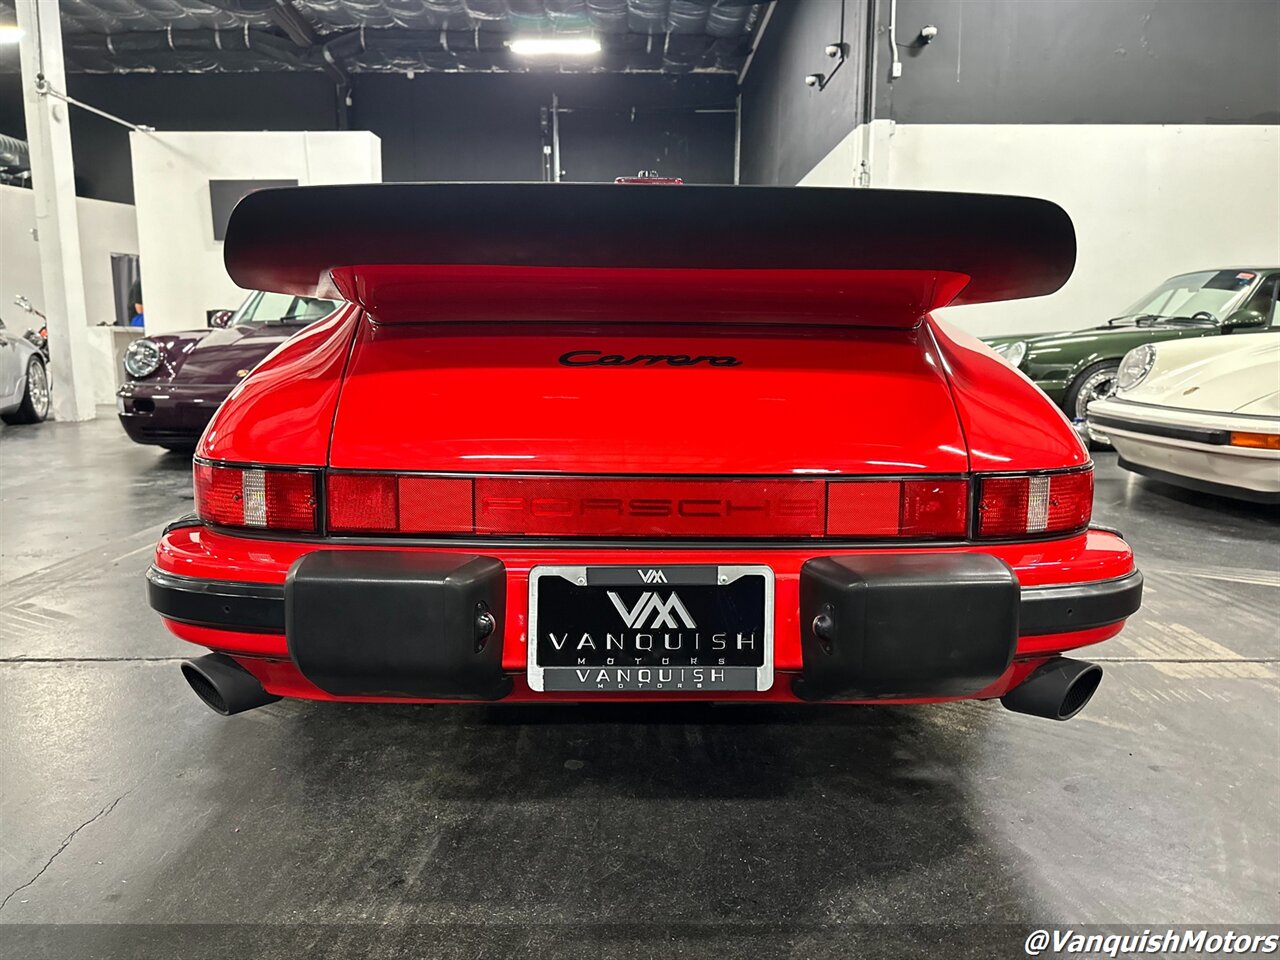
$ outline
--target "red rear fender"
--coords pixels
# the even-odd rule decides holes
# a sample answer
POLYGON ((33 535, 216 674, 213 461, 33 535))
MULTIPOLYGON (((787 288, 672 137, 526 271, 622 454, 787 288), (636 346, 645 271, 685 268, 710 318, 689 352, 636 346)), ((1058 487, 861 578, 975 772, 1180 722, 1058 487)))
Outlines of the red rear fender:
POLYGON ((222 461, 289 464, 300 466, 323 466, 327 463, 330 431, 341 387, 343 372, 361 311, 356 306, 347 306, 325 320, 319 321, 285 343, 276 353, 266 359, 232 391, 202 435, 197 452, 199 456, 222 461))

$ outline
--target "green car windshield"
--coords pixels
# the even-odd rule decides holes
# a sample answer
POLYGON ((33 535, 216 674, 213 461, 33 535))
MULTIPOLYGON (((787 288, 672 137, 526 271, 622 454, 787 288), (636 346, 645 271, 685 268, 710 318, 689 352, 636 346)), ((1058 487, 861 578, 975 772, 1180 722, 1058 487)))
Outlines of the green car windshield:
POLYGON ((1133 304, 1117 319, 1134 318, 1158 320, 1201 320, 1205 322, 1216 322, 1229 314, 1245 292, 1257 278, 1257 272, 1243 270, 1222 270, 1185 274, 1171 278, 1133 304))

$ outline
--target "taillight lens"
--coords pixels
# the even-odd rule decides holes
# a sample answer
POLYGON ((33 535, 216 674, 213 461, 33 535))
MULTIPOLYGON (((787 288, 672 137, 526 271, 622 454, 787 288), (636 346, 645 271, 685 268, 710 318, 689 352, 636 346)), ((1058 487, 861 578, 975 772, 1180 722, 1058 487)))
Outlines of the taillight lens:
POLYGON ((439 478, 374 474, 333 474, 328 477, 328 514, 330 531, 346 533, 396 532, 401 533, 474 533, 473 512, 473 481, 468 478, 439 478))
POLYGON ((967 531, 968 505, 968 482, 956 479, 834 481, 828 484, 827 534, 831 536, 909 538, 964 537, 967 531))
MULTIPOLYGON (((331 473, 326 477, 327 530, 340 534, 390 534, 582 537, 839 537, 869 539, 961 539, 969 536, 971 484, 977 501, 975 538, 1008 540, 1084 529, 1091 517, 1093 477, 1090 469, 1031 475, 1007 475, 966 478, 836 479, 716 479, 589 477, 448 477, 367 473, 331 473)), ((197 514, 211 523, 228 526, 309 532, 318 531, 318 471, 235 467, 196 462, 194 469, 197 514)))
POLYGON ((218 525, 311 532, 317 529, 317 499, 314 473, 305 471, 229 467, 196 462, 193 467, 196 512, 203 519, 218 525))
POLYGON ((977 536, 981 538, 1002 538, 1072 531, 1086 526, 1091 518, 1093 487, 1092 468, 1081 471, 1041 475, 987 477, 980 480, 977 517, 977 536))

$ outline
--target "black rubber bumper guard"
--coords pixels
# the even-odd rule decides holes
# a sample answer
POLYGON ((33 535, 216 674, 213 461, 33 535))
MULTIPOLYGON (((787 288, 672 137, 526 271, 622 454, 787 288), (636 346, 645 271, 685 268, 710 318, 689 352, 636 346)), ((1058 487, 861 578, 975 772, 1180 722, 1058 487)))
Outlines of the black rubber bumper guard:
MULTIPOLYGON (((288 585, 217 581, 176 575, 152 567, 147 573, 149 605, 165 618, 210 629, 287 635, 291 657, 309 681, 335 695, 401 696, 495 701, 511 691, 511 679, 501 669, 506 577, 501 561, 490 557, 398 551, 317 551, 302 558, 289 570, 288 585), (423 636, 442 638, 438 643, 422 645, 423 636)), ((1071 633, 1118 623, 1140 609, 1143 579, 1138 570, 1124 577, 1081 584, 1020 588, 1010 567, 989 555, 931 553, 822 558, 807 561, 801 572, 802 673, 795 683, 796 694, 810 700, 972 694, 1004 674, 1020 637, 1071 633)))

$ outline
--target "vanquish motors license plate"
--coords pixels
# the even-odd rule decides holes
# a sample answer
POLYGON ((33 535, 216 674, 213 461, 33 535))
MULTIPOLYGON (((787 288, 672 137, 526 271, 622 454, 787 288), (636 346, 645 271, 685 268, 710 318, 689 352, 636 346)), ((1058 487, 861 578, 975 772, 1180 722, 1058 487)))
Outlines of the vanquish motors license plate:
POLYGON ((528 681, 532 690, 576 692, 646 692, 757 691, 771 688, 773 677, 774 577, 768 566, 671 565, 659 567, 588 566, 538 566, 530 571, 528 681))

